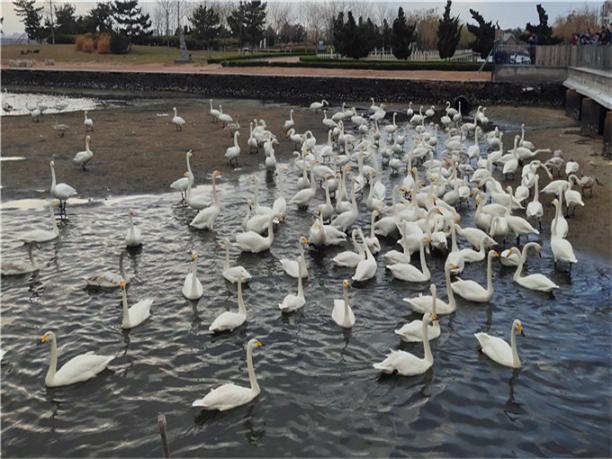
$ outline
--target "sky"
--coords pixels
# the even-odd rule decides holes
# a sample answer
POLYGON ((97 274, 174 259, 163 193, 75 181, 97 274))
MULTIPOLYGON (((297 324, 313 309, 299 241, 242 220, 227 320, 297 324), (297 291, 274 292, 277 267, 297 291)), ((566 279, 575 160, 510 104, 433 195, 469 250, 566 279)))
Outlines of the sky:
MULTIPOLYGON (((587 5, 591 8, 600 8, 604 1, 584 0, 539 1, 521 0, 508 1, 500 0, 453 0, 452 13, 459 14, 464 23, 471 18, 469 11, 470 8, 478 10, 487 20, 499 21, 500 26, 504 29, 508 28, 523 27, 528 22, 537 22, 536 3, 542 3, 549 16, 549 21, 553 22, 557 16, 563 16, 574 9, 580 9, 587 5)), ((375 3, 386 3, 394 9, 401 5, 408 11, 422 9, 437 8, 441 15, 446 1, 411 0, 410 2, 404 2, 376 0, 369 0, 375 9, 375 3)), ((23 32, 23 27, 14 13, 12 2, 4 0, 0 0, 1 13, 4 18, 3 30, 6 35, 10 35, 23 32)), ((96 2, 78 0, 69 2, 76 6, 77 14, 85 13, 94 6, 96 2)), ((152 15, 155 8, 155 0, 140 1, 144 10, 152 15)), ((299 10, 299 1, 293 1, 296 11, 299 10)), ((42 0, 36 2, 41 5, 46 3, 42 0)), ((200 3, 194 0, 194 4, 200 3)), ((269 3, 280 0, 273 0, 269 3)))

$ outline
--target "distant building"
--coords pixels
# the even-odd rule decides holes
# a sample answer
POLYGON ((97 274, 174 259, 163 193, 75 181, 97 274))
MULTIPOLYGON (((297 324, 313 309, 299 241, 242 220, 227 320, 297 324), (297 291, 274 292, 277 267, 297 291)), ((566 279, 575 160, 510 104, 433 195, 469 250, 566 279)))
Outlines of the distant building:
POLYGON ((499 42, 500 44, 505 45, 515 45, 522 44, 513 32, 509 31, 505 31, 497 28, 496 33, 495 40, 499 42))
POLYGON ((601 25, 607 26, 612 23, 612 0, 605 0, 601 8, 601 14, 600 18, 601 22, 601 25))

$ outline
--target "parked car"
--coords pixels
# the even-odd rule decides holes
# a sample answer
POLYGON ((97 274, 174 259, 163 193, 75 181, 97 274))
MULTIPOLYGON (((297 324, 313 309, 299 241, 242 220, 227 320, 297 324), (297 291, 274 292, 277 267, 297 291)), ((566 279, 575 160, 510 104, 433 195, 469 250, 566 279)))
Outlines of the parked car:
POLYGON ((527 65, 531 64, 531 60, 529 55, 527 54, 519 53, 515 53, 509 56, 509 63, 512 64, 516 64, 527 65))

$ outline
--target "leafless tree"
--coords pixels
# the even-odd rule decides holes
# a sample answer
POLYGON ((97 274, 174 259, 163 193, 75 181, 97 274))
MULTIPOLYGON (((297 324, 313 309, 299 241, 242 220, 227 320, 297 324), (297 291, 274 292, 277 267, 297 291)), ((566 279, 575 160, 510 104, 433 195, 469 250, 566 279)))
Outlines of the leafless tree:
POLYGON ((288 3, 280 2, 268 2, 267 7, 267 23, 278 33, 283 25, 289 22, 290 12, 290 7, 288 3))
POLYGON ((173 18, 173 0, 157 0, 156 10, 155 15, 158 15, 162 18, 164 29, 163 35, 170 35, 171 22, 173 18))

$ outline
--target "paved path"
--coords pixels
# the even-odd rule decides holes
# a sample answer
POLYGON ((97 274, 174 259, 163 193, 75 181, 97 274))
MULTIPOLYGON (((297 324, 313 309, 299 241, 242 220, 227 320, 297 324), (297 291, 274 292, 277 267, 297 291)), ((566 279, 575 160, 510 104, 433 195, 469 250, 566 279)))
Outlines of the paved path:
POLYGON ((459 71, 447 71, 375 70, 353 69, 315 68, 303 68, 289 67, 285 68, 273 67, 224 67, 219 64, 213 64, 201 66, 197 65, 177 65, 147 64, 114 66, 106 64, 88 63, 59 63, 53 66, 47 66, 39 65, 31 68, 37 70, 61 71, 130 72, 163 73, 223 74, 234 75, 264 75, 290 77, 357 78, 427 80, 446 81, 491 81, 491 72, 459 71))

